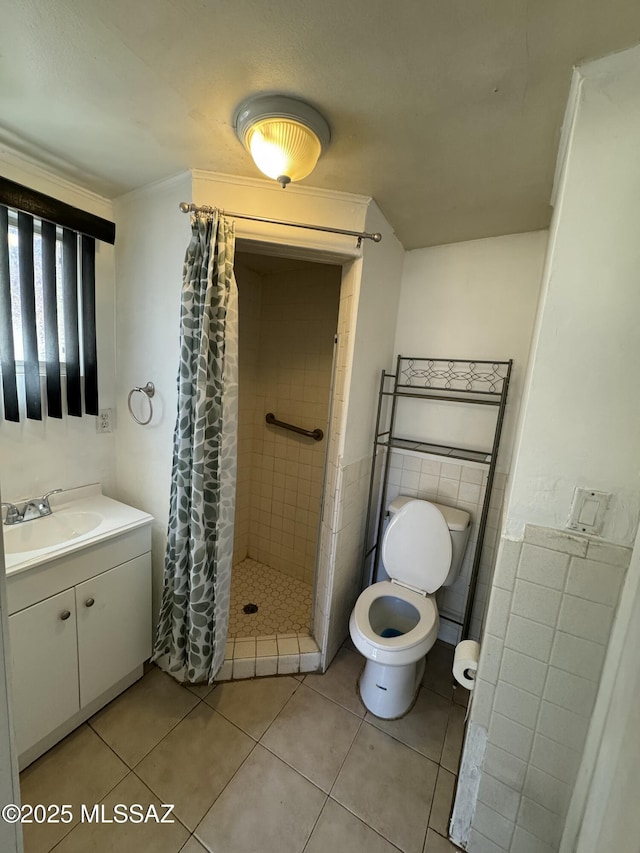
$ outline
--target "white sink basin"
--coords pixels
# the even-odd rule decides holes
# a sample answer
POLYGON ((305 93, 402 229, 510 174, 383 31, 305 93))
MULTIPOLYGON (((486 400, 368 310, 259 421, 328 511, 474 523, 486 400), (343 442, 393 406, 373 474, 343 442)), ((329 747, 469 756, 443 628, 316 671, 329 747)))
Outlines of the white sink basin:
POLYGON ((66 490, 51 497, 52 515, 12 525, 2 524, 7 578, 60 558, 64 557, 126 532, 151 523, 154 519, 146 513, 102 495, 101 488, 98 483, 66 490))
POLYGON ((102 516, 94 512, 78 511, 61 511, 45 517, 4 527, 5 554, 18 554, 53 547, 71 541, 92 531, 102 522, 102 516))

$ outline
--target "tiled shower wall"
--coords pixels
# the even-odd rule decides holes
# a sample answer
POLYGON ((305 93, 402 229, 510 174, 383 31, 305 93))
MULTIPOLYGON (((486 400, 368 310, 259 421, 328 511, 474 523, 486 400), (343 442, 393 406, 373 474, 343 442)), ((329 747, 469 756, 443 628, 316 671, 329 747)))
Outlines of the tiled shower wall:
POLYGON ((265 414, 272 411, 277 419, 310 429, 320 428, 327 434, 333 355, 340 295, 341 269, 329 265, 301 264, 300 269, 262 276, 258 347, 250 354, 254 364, 253 415, 249 485, 248 555, 252 558, 308 583, 313 583, 327 438, 318 441, 266 424, 265 414))
POLYGON ((497 561, 467 739, 486 744, 468 850, 472 853, 556 853, 584 745, 615 611, 632 551, 628 548, 561 531, 528 525, 525 530, 524 543, 503 539, 497 561))
POLYGON ((249 544, 251 479, 255 402, 255 397, 258 384, 258 371, 261 303, 262 299, 262 277, 239 261, 236 265, 236 277, 238 281, 239 321, 239 344, 238 351, 239 373, 238 418, 238 445, 233 565, 249 556, 249 544))
MULTIPOLYGON (((437 595, 438 605, 441 618, 451 617, 460 621, 464 614, 487 479, 487 466, 471 463, 442 461, 436 457, 392 451, 387 490, 387 504, 400 494, 435 502, 467 511, 471 518, 471 531, 460 575, 452 586, 441 589, 437 595)), ((498 472, 495 474, 476 590, 470 636, 479 639, 484 611, 493 568, 506 476, 498 472)), ((442 626, 442 638, 455 644, 459 638, 456 625, 442 626)))

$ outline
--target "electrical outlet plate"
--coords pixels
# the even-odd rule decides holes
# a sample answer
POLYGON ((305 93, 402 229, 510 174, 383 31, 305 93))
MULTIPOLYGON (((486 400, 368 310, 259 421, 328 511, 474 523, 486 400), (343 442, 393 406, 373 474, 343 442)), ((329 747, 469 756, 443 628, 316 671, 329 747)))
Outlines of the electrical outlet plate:
POLYGON ((96 431, 99 433, 112 433, 113 429, 113 412, 111 408, 99 410, 99 414, 96 420, 96 431))
POLYGON ((602 532, 605 514, 611 498, 611 493, 577 487, 574 492, 574 497, 567 526, 570 529, 583 533, 598 535, 602 532))

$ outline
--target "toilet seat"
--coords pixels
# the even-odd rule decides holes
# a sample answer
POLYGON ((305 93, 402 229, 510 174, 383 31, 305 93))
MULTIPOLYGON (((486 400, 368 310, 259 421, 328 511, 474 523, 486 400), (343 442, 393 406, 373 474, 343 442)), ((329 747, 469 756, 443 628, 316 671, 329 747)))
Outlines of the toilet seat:
POLYGON ((410 650, 417 646, 418 658, 425 655, 435 640, 439 625, 438 610, 434 599, 430 596, 425 596, 390 581, 381 581, 366 588, 360 595, 351 616, 352 628, 351 635, 354 643, 365 656, 378 662, 399 665, 407 662, 404 652, 411 656, 410 650), (409 603, 418 610, 419 620, 415 627, 406 633, 399 636, 385 638, 376 633, 370 623, 370 610, 374 602, 380 597, 396 597, 409 603), (428 648, 423 648, 426 643, 428 648))
POLYGON ((452 542, 450 530, 442 512, 432 503, 411 498, 394 514, 383 536, 381 553, 382 563, 388 576, 415 589, 433 593, 441 587, 446 579, 451 566, 452 554, 452 542))

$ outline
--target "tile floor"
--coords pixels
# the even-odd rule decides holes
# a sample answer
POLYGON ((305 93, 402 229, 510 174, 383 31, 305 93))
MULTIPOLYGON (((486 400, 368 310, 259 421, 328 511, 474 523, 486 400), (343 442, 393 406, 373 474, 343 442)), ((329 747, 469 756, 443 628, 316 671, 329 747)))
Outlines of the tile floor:
POLYGON ((325 853, 329 851, 360 853, 451 853, 457 849, 445 838, 463 734, 465 691, 451 684, 452 647, 437 644, 428 657, 424 681, 415 707, 401 721, 383 722, 367 714, 355 691, 363 659, 346 643, 325 675, 281 676, 192 688, 182 687, 156 668, 30 767, 21 776, 23 803, 71 804, 75 819, 73 824, 25 825, 25 853, 144 853, 325 853), (102 803, 108 816, 115 803, 151 805, 175 803, 175 824, 94 824, 78 821, 81 804, 102 803))
POLYGON ((235 565, 232 571, 231 599, 228 638, 254 637, 267 635, 309 633, 313 590, 311 585, 250 558, 246 558, 235 565), (244 614, 243 607, 249 603, 257 604, 259 609, 255 614, 244 614))

